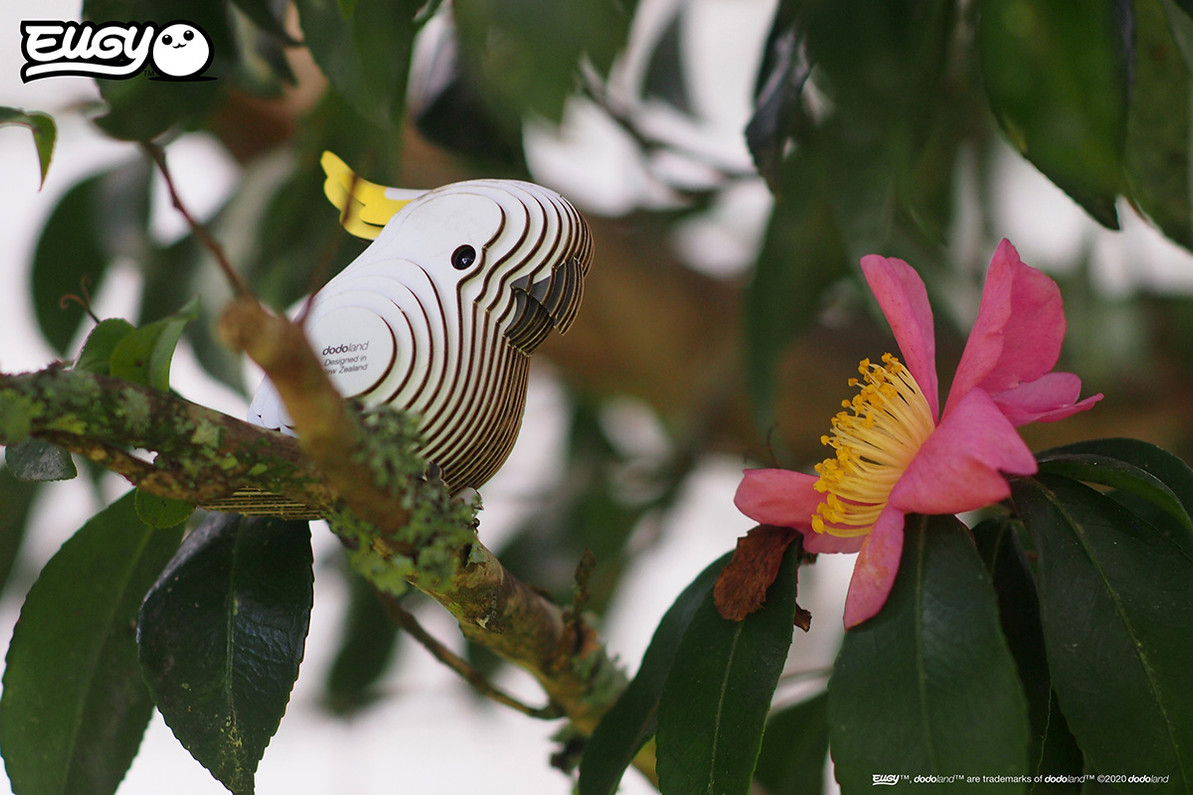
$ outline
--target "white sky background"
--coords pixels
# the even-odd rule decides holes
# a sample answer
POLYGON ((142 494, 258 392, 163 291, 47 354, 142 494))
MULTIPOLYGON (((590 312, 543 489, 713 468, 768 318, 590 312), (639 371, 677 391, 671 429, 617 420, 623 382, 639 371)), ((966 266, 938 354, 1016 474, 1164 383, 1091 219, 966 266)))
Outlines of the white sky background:
MULTIPOLYGON (((348 723, 327 716, 316 701, 337 639, 344 596, 339 578, 316 573, 315 606, 303 670, 286 715, 258 770, 258 792, 445 793, 570 793, 571 783, 546 763, 558 723, 539 723, 502 707, 478 703, 450 673, 412 643, 404 644, 399 662, 383 681, 392 697, 348 723)), ((42 368, 55 354, 39 337, 31 312, 27 269, 37 232, 62 193, 84 175, 137 154, 132 147, 105 140, 64 108, 95 96, 94 85, 85 78, 51 78, 24 85, 20 81, 19 19, 29 17, 29 3, 0 5, 0 105, 51 112, 61 129, 46 187, 38 191, 38 169, 29 131, 19 127, 0 127, 0 238, 5 289, 0 290, 0 365, 7 372, 42 368)), ((1193 259, 1152 232, 1124 206, 1121 214, 1127 231, 1117 235, 1100 229, 1063 195, 1015 156, 1008 153, 1003 196, 994 217, 1028 263, 1055 270, 1071 266, 1085 247, 1093 247, 1097 284, 1121 295, 1138 288, 1193 290, 1193 259)), ((741 461, 720 457, 702 464, 675 511, 662 519, 660 542, 638 557, 608 618, 608 647, 633 669, 662 613, 687 582, 752 524, 731 506, 741 461)), ((717 122, 690 133, 700 144, 728 145, 729 157, 748 163, 739 135, 747 117, 755 64, 741 62, 741 53, 757 53, 773 0, 700 0, 689 24, 691 50, 717 54, 694 65, 696 106, 717 122)), ((565 143, 536 130, 530 136, 529 159, 539 179, 560 189, 590 211, 618 211, 645 197, 657 198, 657 186, 628 158, 615 130, 581 105, 571 114, 565 143)), ((529 398, 526 427, 507 467, 485 488, 480 537, 493 547, 534 495, 525 485, 550 481, 562 441, 561 394, 539 362, 529 398)), ((0 635, 7 641, 19 610, 21 593, 61 542, 99 507, 86 487, 77 481, 54 486, 40 505, 7 596, 0 604, 0 635)), ((721 271, 739 268, 751 258, 769 202, 761 186, 746 186, 711 222, 688 228, 680 250, 701 253, 700 268, 721 271)), ((187 754, 156 715, 121 791, 122 795, 215 795, 226 790, 187 754)), ((827 666, 839 641, 841 604, 852 557, 826 556, 801 578, 801 603, 817 617, 811 635, 798 637, 790 671, 827 666)), ((213 210, 236 180, 236 168, 208 141, 189 137, 170 147, 171 165, 183 197, 200 216, 213 210)), ((173 368, 173 386, 189 398, 241 417, 245 400, 209 382, 183 349, 173 368)), ((133 268, 108 279, 94 303, 100 316, 127 315, 134 310, 133 268)), ((648 414, 630 403, 612 413, 629 438, 657 437, 648 414)), ((459 632, 448 615, 432 604, 419 616, 438 637, 459 648, 459 632)), ((36 19, 78 19, 79 2, 38 0, 36 19)), ((164 235, 180 234, 183 223, 162 200, 155 205, 154 230, 164 235)), ((313 527, 317 564, 338 555, 338 544, 320 523, 313 527)), ((542 695, 528 677, 512 672, 499 683, 537 704, 542 695)), ((629 795, 654 791, 631 771, 622 788, 629 795)), ((110 497, 124 491, 123 481, 111 481, 110 497)), ((630 61, 627 74, 642 66, 630 61)))

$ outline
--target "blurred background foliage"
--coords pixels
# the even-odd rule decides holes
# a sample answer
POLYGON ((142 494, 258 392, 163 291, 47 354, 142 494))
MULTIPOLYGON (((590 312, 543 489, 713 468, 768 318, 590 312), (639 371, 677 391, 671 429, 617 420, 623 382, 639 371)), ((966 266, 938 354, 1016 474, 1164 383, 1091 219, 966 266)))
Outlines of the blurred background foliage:
MULTIPOLYGON (((213 38, 215 57, 205 82, 99 81, 101 104, 84 109, 107 137, 171 144, 198 132, 215 141, 240 168, 233 192, 206 222, 260 297, 284 309, 348 263, 364 246, 343 233, 321 192, 320 152, 333 149, 368 180, 422 188, 477 176, 524 177, 549 184, 575 199, 592 223, 597 248, 583 309, 571 333, 542 347, 567 394, 566 463, 551 483, 525 485, 534 507, 497 553, 514 572, 568 602, 575 564, 586 547, 597 553, 591 608, 603 610, 631 553, 650 543, 652 520, 673 503, 694 466, 709 454, 803 469, 825 455, 819 441, 859 360, 891 349, 891 337, 864 291, 856 261, 867 252, 903 257, 923 274, 938 313, 940 372, 951 373, 971 320, 988 258, 1003 235, 995 208, 1007 151, 1017 152, 1107 230, 1138 213, 1176 245, 1193 248, 1190 71, 1193 67, 1193 8, 1176 0, 879 0, 787 0, 749 5, 771 21, 752 37, 724 28, 730 43, 710 55, 690 23, 708 2, 677 0, 294 0, 121 0, 85 0, 85 19, 192 20, 213 38), (637 191, 615 208, 589 200, 582 157, 571 168, 547 167, 539 150, 583 141, 585 127, 601 130, 603 154, 634 175, 637 191), (722 136, 725 121, 694 83, 720 69, 727 52, 755 75, 748 123, 722 136), (739 241, 724 269, 701 262, 709 229, 739 241)), ((74 185, 47 221, 32 259, 32 298, 44 337, 66 359, 89 322, 81 307, 58 305, 63 294, 100 290, 115 262, 134 262, 141 275, 138 325, 164 317, 199 295, 202 315, 184 333, 199 362, 213 378, 243 392, 242 367, 213 337, 212 324, 229 293, 207 251, 189 234, 165 244, 148 231, 152 178, 146 159, 134 159, 74 185)), ((1096 411, 1029 431, 1033 449, 1091 436, 1134 436, 1193 457, 1193 300, 1143 285, 1109 294, 1092 278, 1093 239, 1058 262, 1028 261, 1059 276, 1070 323, 1065 365, 1108 398, 1096 411)), ((354 598, 328 692, 338 710, 366 704, 395 642, 378 605, 361 591, 354 598)), ((5 514, 0 520, 0 574, 11 567, 32 492, 0 471, 5 514)))

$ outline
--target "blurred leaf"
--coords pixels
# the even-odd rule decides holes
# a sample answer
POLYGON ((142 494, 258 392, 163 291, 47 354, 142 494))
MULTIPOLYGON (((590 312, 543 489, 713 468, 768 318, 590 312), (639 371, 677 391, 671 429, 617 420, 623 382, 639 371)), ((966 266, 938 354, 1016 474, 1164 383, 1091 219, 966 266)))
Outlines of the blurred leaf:
POLYGON ((1043 471, 1116 488, 1144 499, 1173 518, 1182 528, 1181 532, 1167 533, 1172 541, 1193 558, 1193 485, 1193 470, 1178 457, 1148 442, 1126 438, 1108 438, 1081 442, 1041 452, 1037 457, 1043 471))
POLYGON ((412 65, 409 105, 417 128, 427 139, 452 151, 476 160, 485 172, 508 170, 512 176, 525 177, 525 167, 521 116, 501 108, 485 95, 486 89, 474 59, 461 56, 454 26, 437 40, 433 52, 412 65))
POLYGON ((142 671, 157 707, 182 745, 234 794, 252 793, 255 770, 283 715, 302 657, 312 601, 312 560, 309 532, 305 523, 213 513, 188 536, 146 597, 138 618, 137 633, 142 671))
POLYGON ((19 481, 6 467, 0 467, 0 505, 4 506, 4 510, 0 512, 0 597, 3 597, 8 580, 12 571, 26 533, 31 508, 39 491, 38 484, 19 481))
POLYGON ((32 293, 37 321, 44 337, 59 354, 63 354, 85 316, 82 307, 59 305, 63 295, 80 293, 84 277, 88 279, 89 289, 97 290, 102 283, 108 264, 108 255, 101 243, 99 209, 103 176, 99 175, 83 180, 66 192, 49 217, 38 240, 33 258, 32 293))
POLYGON ((716 793, 723 795, 748 792, 762 742, 762 736, 772 697, 791 645, 795 612, 800 545, 792 544, 788 550, 778 576, 763 607, 738 623, 722 619, 711 597, 700 603, 681 639, 659 701, 657 742, 659 780, 663 791, 716 793))
POLYGON ((372 703, 378 697, 376 683, 391 663, 400 635, 397 627, 390 619, 374 588, 356 572, 349 570, 344 573, 349 590, 349 598, 345 615, 340 622, 342 629, 338 647, 328 672, 325 685, 327 702, 332 710, 338 713, 349 714, 372 703))
POLYGON ((746 293, 744 327, 747 389, 754 405, 756 426, 766 429, 773 421, 776 361, 791 342, 815 322, 823 291, 847 272, 842 242, 833 213, 827 161, 806 145, 785 162, 781 171, 781 187, 756 264, 753 280, 746 293))
POLYGON ((647 98, 659 98, 684 114, 692 113, 685 70, 683 29, 685 18, 682 5, 678 5, 671 13, 671 17, 655 44, 643 80, 642 95, 647 98))
MULTIPOLYGON (((1028 717, 1031 733, 1028 762, 1031 775, 1071 775, 1082 768, 1083 756, 1057 707, 1047 662, 1035 583, 1024 552, 1015 533, 1017 523, 1004 515, 983 522, 973 528, 975 542, 993 580, 998 602, 1001 627, 1016 663, 1027 700, 1028 717)), ((1079 786, 1071 786, 1070 791, 1078 790, 1079 786)))
POLYGON ((1125 173, 1132 201, 1170 238, 1186 248, 1193 249, 1193 205, 1191 199, 1189 144, 1192 128, 1190 122, 1191 101, 1189 71, 1169 28, 1169 18, 1160 0, 1138 0, 1134 4, 1137 27, 1136 66, 1129 106, 1125 155, 1125 173))
MULTIPOLYGON (((885 605, 875 617, 847 631, 829 685, 829 721, 836 776, 845 794, 872 791, 874 773, 937 775, 1027 775, 1028 714, 1015 664, 999 625, 999 616, 989 578, 966 527, 953 516, 907 516, 904 547, 898 575, 885 605)), ((953 781, 949 790, 961 790, 965 784, 953 781)))
POLYGON ((1120 189, 1127 124, 1127 100, 1130 64, 1133 54, 1129 52, 1132 25, 1130 5, 1116 0, 1094 0, 1079 4, 1057 3, 1046 0, 984 0, 979 4, 980 22, 977 38, 987 93, 993 110, 1011 142, 1022 154, 1104 226, 1119 229, 1114 202, 1120 189))
POLYGON ((29 438, 5 448, 5 462, 14 476, 23 481, 34 482, 68 480, 77 476, 78 472, 69 452, 57 446, 39 439, 29 438))
POLYGON ((107 135, 124 140, 149 141, 175 126, 191 127, 214 107, 234 70, 236 50, 224 3, 194 3, 189 0, 84 0, 83 18, 97 22, 114 21, 153 22, 162 27, 174 21, 185 20, 205 32, 211 40, 212 62, 196 79, 176 80, 150 76, 148 68, 130 79, 95 81, 108 108, 104 115, 94 121, 107 135))
POLYGON ((288 45, 294 45, 299 44, 287 32, 285 28, 285 14, 289 3, 276 0, 231 0, 232 4, 245 14, 257 27, 280 40, 288 45))
POLYGON ((41 332, 59 354, 64 354, 85 317, 82 305, 88 294, 99 292, 110 260, 119 257, 139 258, 144 254, 148 223, 149 170, 145 160, 138 159, 128 164, 82 180, 65 193, 42 228, 34 253, 31 279, 35 312, 41 332), (65 295, 80 299, 72 304, 61 303, 65 295))
POLYGON ((88 521, 48 562, 26 599, 7 654, 0 705, 0 742, 14 793, 114 793, 137 750, 153 709, 137 664, 132 626, 143 595, 177 547, 183 527, 166 530, 150 528, 138 522, 130 493, 88 521))
POLYGON ((779 169, 797 122, 803 117, 802 98, 803 88, 813 67, 808 59, 802 33, 798 28, 791 3, 779 3, 763 53, 756 86, 754 111, 745 129, 746 142, 757 169, 776 193, 779 189, 779 169))
POLYGON ((414 18, 423 3, 418 0, 358 0, 346 8, 337 0, 296 0, 305 41, 313 58, 335 90, 363 116, 385 128, 392 128, 401 122, 405 107, 405 96, 415 28, 414 18))
POLYGON ((57 133, 56 125, 52 117, 43 113, 24 111, 15 108, 0 106, 0 126, 9 125, 19 125, 28 127, 32 132, 35 148, 38 156, 41 178, 40 186, 43 187, 52 157, 57 133))
POLYGON ((624 7, 613 0, 572 0, 568 2, 541 3, 536 0, 458 0, 452 5, 462 51, 475 58, 485 82, 499 106, 506 106, 524 115, 534 113, 556 123, 561 119, 566 99, 576 91, 580 81, 580 65, 584 56, 600 76, 606 75, 625 43, 630 20, 624 7))
POLYGON ((199 299, 195 299, 175 314, 137 329, 125 335, 115 347, 110 360, 110 375, 164 391, 169 391, 170 367, 175 348, 185 325, 197 316, 199 299))
POLYGON ((765 788, 767 795, 799 795, 824 792, 825 759, 828 753, 829 739, 827 716, 828 693, 824 692, 806 700, 773 713, 767 721, 755 777, 765 788))
POLYGON ((138 488, 135 492, 135 509, 139 519, 148 526, 160 528, 171 527, 185 521, 194 510, 195 506, 188 502, 152 494, 138 488))
POLYGON ((111 357, 117 346, 123 339, 135 330, 134 326, 126 320, 119 318, 108 318, 97 323, 87 337, 74 365, 74 369, 102 375, 110 374, 111 357))
POLYGON ((711 600, 716 579, 731 557, 730 552, 709 565, 685 588, 661 619, 634 678, 602 719, 586 745, 579 768, 578 795, 611 795, 617 791, 623 773, 643 745, 656 733, 659 698, 674 663, 680 643, 696 612, 711 600))
MULTIPOLYGON (((1174 789, 1193 789, 1193 690, 1188 683, 1188 672, 1193 669, 1193 635, 1184 630, 1193 625, 1193 559, 1161 532, 1108 497, 1074 480, 1042 473, 1035 478, 1013 480, 1013 503, 1035 542, 1038 555, 1037 578, 1044 635, 1053 682, 1066 718, 1094 770, 1152 770, 1157 775, 1171 775, 1174 789)), ((1129 789, 1152 789, 1155 785, 1143 785, 1129 789)))

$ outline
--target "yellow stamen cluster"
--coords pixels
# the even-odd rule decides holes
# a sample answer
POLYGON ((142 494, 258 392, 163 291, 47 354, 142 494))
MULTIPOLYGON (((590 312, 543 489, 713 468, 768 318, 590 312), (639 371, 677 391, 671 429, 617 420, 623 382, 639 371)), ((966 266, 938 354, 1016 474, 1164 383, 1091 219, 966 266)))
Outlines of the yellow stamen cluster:
POLYGON ((833 418, 831 432, 821 437, 822 443, 835 449, 836 455, 815 466, 819 478, 814 487, 826 496, 812 518, 814 531, 841 537, 854 537, 869 533, 886 503, 893 488, 934 428, 932 411, 919 386, 905 366, 894 355, 883 354, 881 366, 862 359, 858 369, 863 379, 851 378, 848 385, 862 388, 853 399, 841 402, 844 409, 833 418))

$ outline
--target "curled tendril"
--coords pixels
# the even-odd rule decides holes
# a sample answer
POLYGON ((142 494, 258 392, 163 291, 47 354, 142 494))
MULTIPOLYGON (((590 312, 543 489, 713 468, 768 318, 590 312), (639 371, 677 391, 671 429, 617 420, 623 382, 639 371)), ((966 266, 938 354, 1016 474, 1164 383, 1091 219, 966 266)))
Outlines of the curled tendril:
POLYGON ((65 294, 60 297, 59 304, 60 309, 65 309, 72 303, 76 303, 81 306, 94 322, 98 324, 101 321, 93 311, 91 305, 91 298, 88 287, 89 275, 85 273, 80 280, 80 291, 82 296, 70 293, 65 294))

